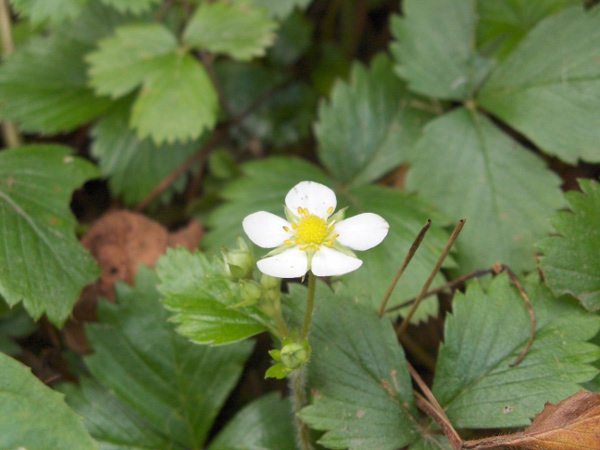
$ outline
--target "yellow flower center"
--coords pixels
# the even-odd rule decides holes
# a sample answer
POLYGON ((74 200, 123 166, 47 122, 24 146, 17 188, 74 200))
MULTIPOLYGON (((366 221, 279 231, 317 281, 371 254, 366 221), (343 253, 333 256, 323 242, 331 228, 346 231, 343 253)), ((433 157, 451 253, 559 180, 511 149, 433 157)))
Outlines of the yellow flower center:
POLYGON ((303 217, 297 225, 297 229, 296 236, 302 243, 310 245, 321 245, 327 236, 328 236, 329 232, 328 226, 326 221, 317 216, 311 214, 303 217))

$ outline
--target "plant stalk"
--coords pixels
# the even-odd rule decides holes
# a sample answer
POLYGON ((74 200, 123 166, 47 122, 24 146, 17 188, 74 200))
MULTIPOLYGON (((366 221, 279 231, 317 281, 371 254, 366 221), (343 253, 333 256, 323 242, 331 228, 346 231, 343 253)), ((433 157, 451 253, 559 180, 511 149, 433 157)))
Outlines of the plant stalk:
POLYGON ((302 332, 301 341, 308 337, 311 320, 314 307, 314 302, 316 283, 316 276, 309 270, 308 279, 308 295, 305 316, 302 332))

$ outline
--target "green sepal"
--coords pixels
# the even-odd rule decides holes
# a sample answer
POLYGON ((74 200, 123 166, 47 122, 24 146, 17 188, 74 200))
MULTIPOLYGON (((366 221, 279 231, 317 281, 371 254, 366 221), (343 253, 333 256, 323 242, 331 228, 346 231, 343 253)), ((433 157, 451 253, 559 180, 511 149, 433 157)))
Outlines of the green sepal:
POLYGON ((265 378, 269 378, 284 379, 292 370, 287 368, 281 363, 279 363, 275 365, 270 367, 265 374, 265 378))
POLYGON ((328 224, 337 223, 345 219, 345 213, 348 208, 349 207, 344 207, 338 211, 334 214, 327 220, 328 224))

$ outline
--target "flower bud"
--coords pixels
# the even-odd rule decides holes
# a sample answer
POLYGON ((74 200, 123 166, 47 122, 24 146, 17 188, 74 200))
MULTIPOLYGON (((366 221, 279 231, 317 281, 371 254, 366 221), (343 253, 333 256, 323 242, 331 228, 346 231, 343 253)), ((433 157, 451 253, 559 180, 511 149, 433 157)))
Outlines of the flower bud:
POLYGON ((225 263, 225 268, 228 276, 235 278, 248 278, 255 266, 255 261, 246 242, 242 239, 238 237, 238 248, 232 250, 225 248, 221 250, 225 263))
POLYGON ((280 351, 280 356, 282 364, 287 368, 293 370, 305 365, 309 360, 311 351, 307 341, 301 343, 293 342, 286 345, 280 351))
POLYGON ((257 304, 261 298, 263 294, 263 290, 261 286, 257 282, 248 280, 240 280, 239 284, 240 286, 240 294, 243 306, 248 306, 257 304))

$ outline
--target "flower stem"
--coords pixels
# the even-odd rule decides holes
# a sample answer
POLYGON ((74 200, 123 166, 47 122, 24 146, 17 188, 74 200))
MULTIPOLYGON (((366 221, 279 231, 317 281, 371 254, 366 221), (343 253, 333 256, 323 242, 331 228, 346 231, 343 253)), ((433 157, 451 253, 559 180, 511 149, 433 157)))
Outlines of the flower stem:
POLYGON ((294 371, 289 375, 291 392, 291 399, 294 416, 294 423, 296 430, 296 437, 299 450, 313 450, 313 448, 310 437, 310 430, 306 424, 300 419, 299 414, 301 410, 307 403, 305 387, 305 378, 306 366, 304 366, 294 371))
POLYGON ((314 305, 314 300, 316 284, 316 276, 309 270, 308 277, 308 293, 306 309, 305 316, 301 338, 301 340, 307 339, 309 331, 314 305))
POLYGON ((273 317, 279 332, 281 336, 281 338, 285 338, 289 336, 289 330, 285 321, 282 314, 280 305, 278 305, 274 312, 273 317))

